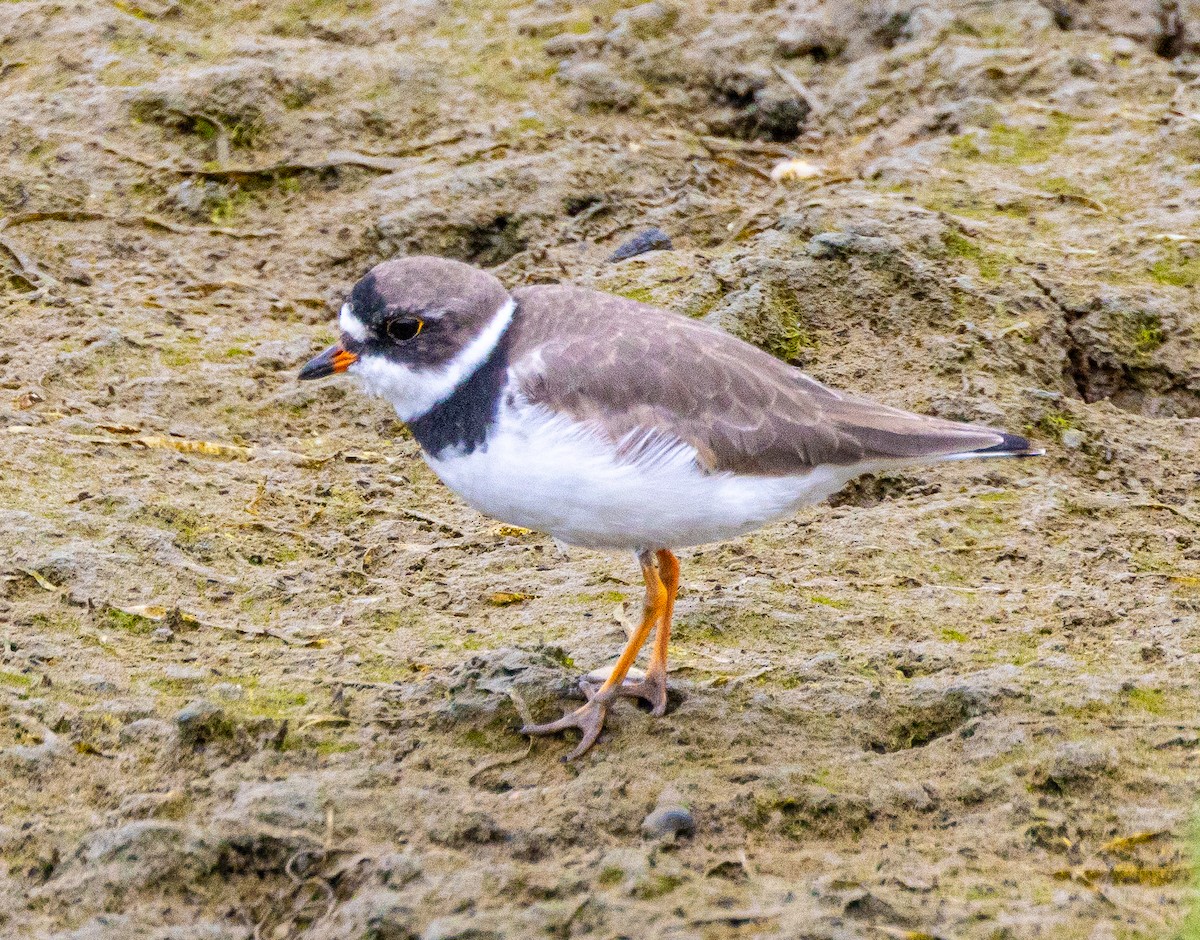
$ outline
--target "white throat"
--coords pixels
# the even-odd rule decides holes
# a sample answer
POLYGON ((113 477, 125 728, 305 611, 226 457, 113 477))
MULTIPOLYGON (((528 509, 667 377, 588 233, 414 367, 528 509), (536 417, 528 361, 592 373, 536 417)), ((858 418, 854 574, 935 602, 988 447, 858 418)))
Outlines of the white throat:
POLYGON ((447 398, 478 369, 493 351, 512 319, 516 303, 510 298, 496 312, 482 331, 444 366, 434 369, 412 368, 377 355, 364 356, 349 368, 349 372, 359 378, 369 392, 387 399, 393 406, 402 422, 410 422, 421 417, 447 398))

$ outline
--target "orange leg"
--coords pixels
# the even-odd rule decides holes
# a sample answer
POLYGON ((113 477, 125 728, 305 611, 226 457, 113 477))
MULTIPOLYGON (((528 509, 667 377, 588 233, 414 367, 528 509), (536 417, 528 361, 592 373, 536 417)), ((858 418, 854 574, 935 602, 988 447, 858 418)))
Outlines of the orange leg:
MULTIPOLYGON (((664 614, 669 615, 670 605, 674 598, 674 588, 669 592, 655 565, 655 556, 648 551, 640 554, 639 559, 646 585, 646 592, 641 623, 629 640, 618 661, 603 684, 593 692, 587 685, 583 687, 589 699, 586 704, 553 723, 523 726, 520 733, 534 735, 550 734, 569 728, 577 728, 583 733, 578 745, 564 760, 572 760, 582 755, 594 744, 602 730, 608 707, 621 690, 622 683, 653 628, 663 623, 664 614)), ((665 678, 665 639, 662 658, 665 678)), ((658 646, 656 642, 655 656, 657 660, 658 646)), ((677 584, 677 563, 674 570, 677 584)))
POLYGON ((664 549, 656 552, 659 573, 667 594, 666 602, 657 627, 651 659, 644 678, 636 681, 626 680, 617 692, 622 696, 644 699, 651 707, 651 714, 659 718, 665 714, 667 703, 667 658, 673 610, 679 583, 680 566, 678 560, 671 551, 664 549))

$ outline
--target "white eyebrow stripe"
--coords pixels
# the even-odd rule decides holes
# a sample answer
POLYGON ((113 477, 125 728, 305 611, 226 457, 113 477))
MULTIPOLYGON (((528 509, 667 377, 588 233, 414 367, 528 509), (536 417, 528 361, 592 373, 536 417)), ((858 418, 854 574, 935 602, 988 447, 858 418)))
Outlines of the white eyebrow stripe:
POLYGON ((367 327, 355 316, 349 301, 341 307, 338 320, 340 330, 358 342, 363 342, 367 338, 368 332, 367 327))

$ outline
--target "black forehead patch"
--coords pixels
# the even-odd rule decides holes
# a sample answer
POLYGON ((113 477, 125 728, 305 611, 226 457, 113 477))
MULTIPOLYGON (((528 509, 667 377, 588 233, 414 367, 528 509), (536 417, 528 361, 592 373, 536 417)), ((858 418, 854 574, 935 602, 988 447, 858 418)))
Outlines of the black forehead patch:
POLYGON ((357 282, 352 290, 350 301, 354 315, 362 322, 368 324, 378 323, 387 312, 387 302, 379 290, 376 276, 373 271, 368 273, 357 282))

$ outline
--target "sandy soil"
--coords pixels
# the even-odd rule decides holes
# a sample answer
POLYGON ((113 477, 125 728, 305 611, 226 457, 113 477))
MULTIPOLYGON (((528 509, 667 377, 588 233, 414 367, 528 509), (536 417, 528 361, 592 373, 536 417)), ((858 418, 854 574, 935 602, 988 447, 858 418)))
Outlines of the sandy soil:
POLYGON ((492 0, 118 0, 0 3, 0 520, 0 934, 77 940, 287 938, 1028 938, 1116 940, 1194 936, 1189 837, 1200 735, 1200 433, 1200 68, 1196 11, 1189 3, 959 2, 496 2, 492 0), (339 382, 297 385, 294 370, 326 342, 343 293, 373 262, 422 250, 487 265, 508 284, 571 280, 708 318, 830 381, 919 411, 1007 425, 1048 448, 1042 461, 984 462, 865 480, 832 502, 740 542, 684 552, 669 715, 658 721, 624 703, 597 748, 573 766, 559 762, 570 742, 519 737, 522 709, 544 720, 571 705, 577 676, 614 659, 640 592, 632 559, 572 550, 474 514, 437 483, 388 409, 339 382), (651 226, 670 234, 674 249, 608 262, 618 244, 651 226), (775 182, 771 168, 790 158, 816 168, 775 182))

